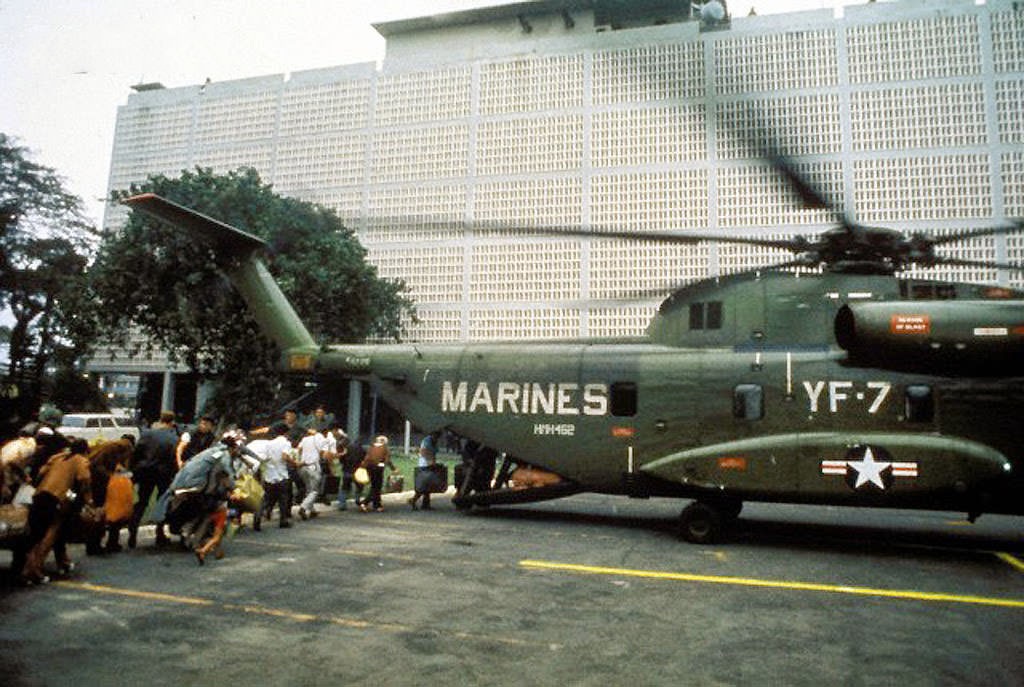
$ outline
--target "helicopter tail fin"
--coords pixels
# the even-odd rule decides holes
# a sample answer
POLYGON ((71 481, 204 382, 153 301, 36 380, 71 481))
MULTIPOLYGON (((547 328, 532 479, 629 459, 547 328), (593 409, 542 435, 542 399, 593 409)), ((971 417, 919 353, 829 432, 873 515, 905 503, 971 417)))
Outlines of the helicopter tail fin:
POLYGON ((288 359, 312 362, 312 356, 317 350, 316 343, 258 255, 257 250, 265 247, 266 243, 259 238, 155 194, 147 193, 128 198, 123 201, 126 205, 201 237, 213 244, 220 255, 230 256, 219 264, 245 301, 263 333, 280 347, 288 359))

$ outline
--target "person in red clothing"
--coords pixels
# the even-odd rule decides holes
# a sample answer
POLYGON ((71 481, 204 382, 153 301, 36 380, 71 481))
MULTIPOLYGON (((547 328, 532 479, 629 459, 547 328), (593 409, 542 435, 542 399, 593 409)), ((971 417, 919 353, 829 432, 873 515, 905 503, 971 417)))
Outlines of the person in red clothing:
POLYGON ((53 548, 59 571, 64 575, 73 568, 61 530, 76 493, 81 494, 87 506, 93 506, 87 443, 83 440, 75 440, 69 448, 52 456, 39 472, 39 484, 34 495, 29 514, 29 550, 19 579, 26 585, 49 582, 48 578, 43 574, 43 564, 48 553, 53 548))

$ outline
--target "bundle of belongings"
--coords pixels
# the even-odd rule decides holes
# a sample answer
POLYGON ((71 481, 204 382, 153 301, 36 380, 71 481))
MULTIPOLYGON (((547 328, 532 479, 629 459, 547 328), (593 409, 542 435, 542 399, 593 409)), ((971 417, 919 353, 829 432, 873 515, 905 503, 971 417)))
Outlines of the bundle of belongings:
POLYGON ((0 548, 11 548, 28 534, 28 508, 31 503, 34 490, 28 478, 29 466, 37 450, 36 437, 23 435, 9 441, 0 450, 0 548))

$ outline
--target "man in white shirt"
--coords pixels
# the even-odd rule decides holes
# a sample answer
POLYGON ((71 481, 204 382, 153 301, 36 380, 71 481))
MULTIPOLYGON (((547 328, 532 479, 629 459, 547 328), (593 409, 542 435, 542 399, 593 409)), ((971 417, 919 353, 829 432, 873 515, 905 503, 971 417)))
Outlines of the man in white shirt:
POLYGON ((326 439, 322 433, 313 428, 309 428, 306 434, 299 443, 299 464, 298 474, 305 484, 306 490, 305 497, 299 506, 299 516, 303 521, 310 517, 318 517, 314 506, 319 495, 319 488, 322 475, 320 463, 327 445, 326 439))
MULTIPOLYGON (((266 449, 271 440, 268 438, 261 438, 250 441, 246 446, 249 452, 259 461, 260 465, 254 472, 257 479, 263 484, 262 473, 263 469, 262 466, 267 462, 268 458, 266 449)), ((262 517, 266 502, 264 488, 264 500, 253 516, 253 528, 256 532, 261 530, 262 517)))
POLYGON ((270 431, 272 438, 263 445, 260 457, 263 466, 264 506, 263 516, 270 520, 275 505, 279 506, 279 524, 281 528, 291 527, 291 485, 288 473, 288 453, 291 449, 291 444, 287 436, 288 428, 282 423, 273 426, 270 431))

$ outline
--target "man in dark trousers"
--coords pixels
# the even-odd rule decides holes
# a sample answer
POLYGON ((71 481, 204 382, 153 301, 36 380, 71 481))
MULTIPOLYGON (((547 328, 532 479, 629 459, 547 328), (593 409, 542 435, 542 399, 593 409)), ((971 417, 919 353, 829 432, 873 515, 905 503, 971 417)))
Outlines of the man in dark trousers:
MULTIPOLYGON (((296 448, 301 440, 306 434, 306 429, 298 420, 298 415, 294 409, 286 409, 283 415, 284 435, 289 441, 292 447, 296 448)), ((305 497, 306 488, 304 481, 300 478, 296 464, 288 462, 288 471, 290 486, 293 490, 291 503, 301 502, 305 497)))
POLYGON ((354 474, 365 458, 366 453, 362 446, 358 436, 350 440, 339 428, 338 452, 342 475, 337 498, 337 509, 342 510, 347 510, 347 501, 351 492, 357 507, 362 499, 363 486, 354 480, 354 474))
MULTIPOLYGON (((138 501, 135 505, 129 527, 128 546, 132 548, 136 547, 138 526, 155 489, 158 498, 164 493, 170 484, 177 470, 176 449, 179 439, 174 423, 174 413, 170 411, 162 411, 159 420, 148 429, 144 430, 135 446, 132 464, 133 479, 138 487, 138 501)), ((159 546, 168 542, 162 523, 157 525, 156 534, 156 541, 159 546)))

